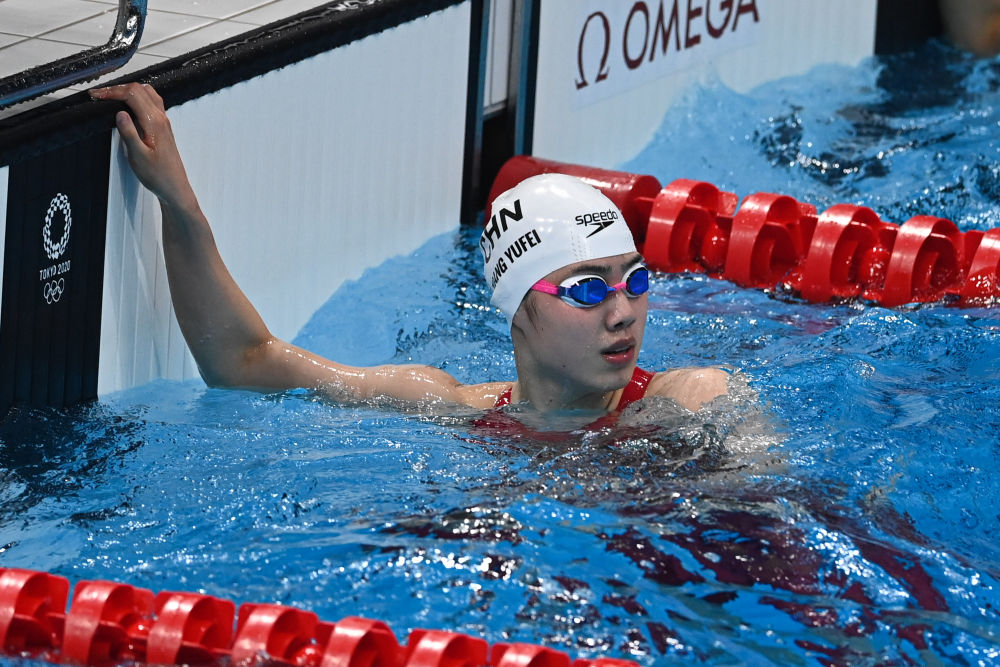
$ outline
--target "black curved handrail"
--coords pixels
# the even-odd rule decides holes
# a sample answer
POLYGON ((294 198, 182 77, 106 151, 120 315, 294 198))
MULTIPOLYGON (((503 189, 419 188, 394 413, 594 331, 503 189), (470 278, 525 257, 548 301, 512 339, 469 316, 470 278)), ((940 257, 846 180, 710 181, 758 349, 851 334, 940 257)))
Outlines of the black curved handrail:
POLYGON ((127 62, 138 48, 146 17, 147 0, 119 0, 118 15, 114 32, 107 43, 49 63, 28 69, 0 80, 0 109, 79 82, 93 79, 119 68, 127 62))

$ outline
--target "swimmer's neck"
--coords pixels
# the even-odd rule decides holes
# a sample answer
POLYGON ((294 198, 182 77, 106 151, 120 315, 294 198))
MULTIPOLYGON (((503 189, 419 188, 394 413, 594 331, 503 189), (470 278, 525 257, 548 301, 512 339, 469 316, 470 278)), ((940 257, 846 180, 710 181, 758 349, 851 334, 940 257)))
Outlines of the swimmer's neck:
POLYGON ((511 403, 527 402, 540 412, 547 412, 581 410, 603 412, 609 412, 616 405, 622 389, 610 391, 579 394, 573 393, 562 382, 537 379, 528 383, 520 378, 511 387, 511 403))

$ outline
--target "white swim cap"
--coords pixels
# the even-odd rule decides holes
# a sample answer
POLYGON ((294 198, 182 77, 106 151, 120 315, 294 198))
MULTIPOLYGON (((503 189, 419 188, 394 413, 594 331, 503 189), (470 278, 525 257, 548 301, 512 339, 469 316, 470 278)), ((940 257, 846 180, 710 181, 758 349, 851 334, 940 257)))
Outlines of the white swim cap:
POLYGON ((491 207, 491 217, 486 222, 479 242, 484 261, 484 274, 492 293, 491 303, 502 311, 510 324, 524 296, 536 282, 557 269, 581 261, 613 256, 636 251, 634 240, 621 212, 603 193, 574 177, 562 174, 548 173, 528 178, 495 198, 491 207))

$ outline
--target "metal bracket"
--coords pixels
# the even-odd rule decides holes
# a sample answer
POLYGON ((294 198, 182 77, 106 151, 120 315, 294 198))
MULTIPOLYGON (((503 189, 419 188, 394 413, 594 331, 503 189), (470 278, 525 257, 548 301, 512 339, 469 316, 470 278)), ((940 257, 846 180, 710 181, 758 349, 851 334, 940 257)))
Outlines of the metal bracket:
POLYGON ((114 32, 106 44, 0 79, 0 108, 31 99, 73 84, 97 78, 122 66, 129 60, 138 48, 146 17, 147 0, 119 0, 118 15, 114 32))

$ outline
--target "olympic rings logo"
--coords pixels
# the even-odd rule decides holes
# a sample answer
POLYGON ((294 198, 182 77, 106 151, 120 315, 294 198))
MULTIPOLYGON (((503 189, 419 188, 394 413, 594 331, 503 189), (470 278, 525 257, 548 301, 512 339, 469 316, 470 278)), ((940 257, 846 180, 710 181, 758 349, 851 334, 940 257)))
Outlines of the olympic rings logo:
POLYGON ((47 304, 52 304, 59 301, 65 290, 65 282, 64 278, 60 278, 46 283, 43 289, 43 296, 47 304))
POLYGON ((72 222, 72 217, 69 199, 65 194, 59 193, 52 200, 47 211, 43 231, 43 245, 47 256, 52 260, 56 260, 67 250, 72 222), (51 233, 52 220, 57 212, 61 212, 64 219, 64 228, 62 236, 57 243, 52 240, 51 233))

